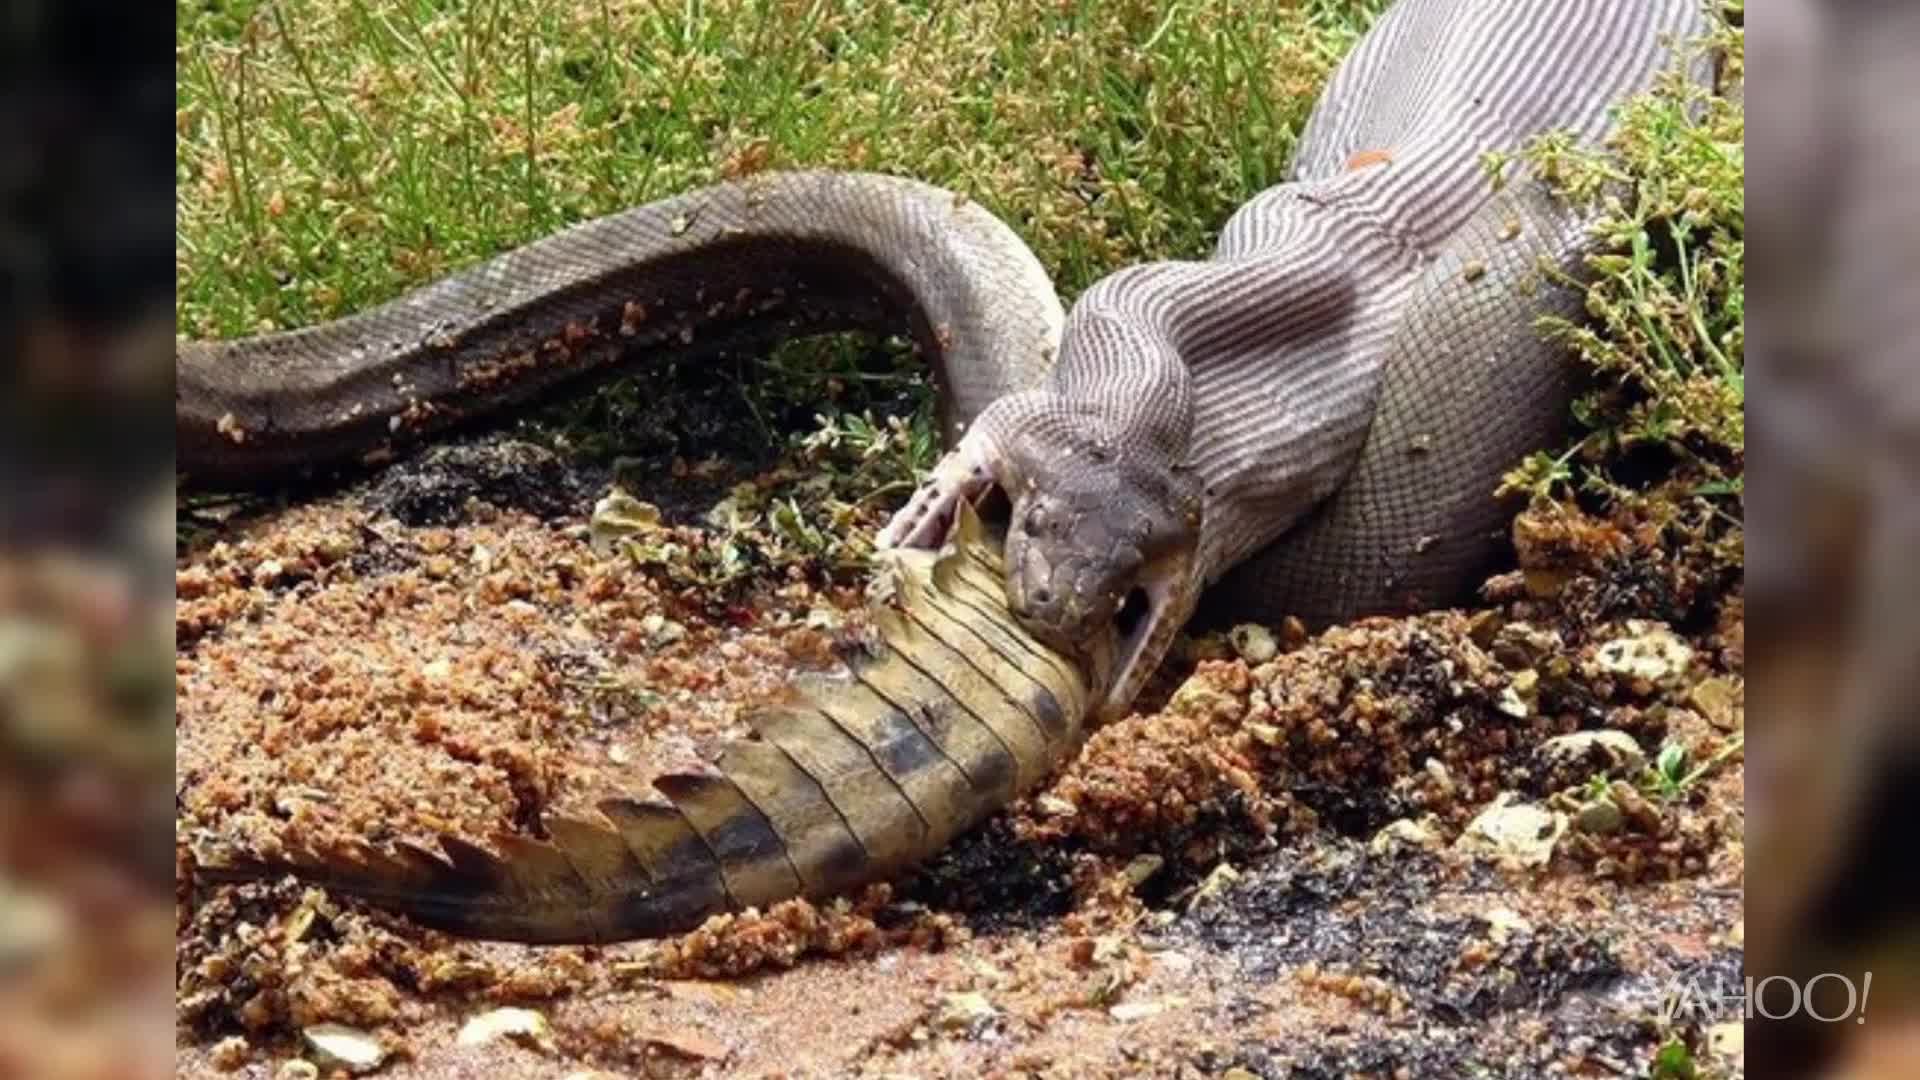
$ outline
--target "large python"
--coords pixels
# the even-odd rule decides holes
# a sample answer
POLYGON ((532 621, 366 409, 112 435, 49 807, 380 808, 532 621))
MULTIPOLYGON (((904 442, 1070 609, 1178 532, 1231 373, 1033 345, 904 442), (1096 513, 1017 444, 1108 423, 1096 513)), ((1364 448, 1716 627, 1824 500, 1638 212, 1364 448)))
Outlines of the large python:
POLYGON ((906 867, 1039 780, 1078 746, 1083 722, 1122 713, 1207 592, 1210 617, 1328 621, 1458 601, 1497 555, 1506 513, 1492 495, 1505 468, 1559 438, 1577 376, 1534 326, 1540 314, 1576 315, 1589 220, 1521 169, 1493 184, 1483 157, 1556 129, 1591 144, 1610 130, 1612 106, 1648 85, 1707 17, 1693 0, 1398 0, 1341 63, 1300 138, 1291 180, 1257 194, 1228 220, 1212 259, 1137 265, 1093 285, 1063 318, 1044 271, 1011 230, 977 205, 922 183, 857 173, 783 173, 710 188, 574 227, 360 315, 295 333, 181 347, 178 362, 178 459, 188 475, 235 481, 372 452, 632 361, 818 331, 865 328, 905 330, 933 363, 950 451, 879 538, 903 590, 882 610, 883 650, 853 659, 850 679, 807 685, 792 703, 751 717, 761 739, 730 746, 715 774, 657 780, 670 803, 608 802, 608 824, 549 821, 549 840, 498 837, 497 853, 448 837, 442 849, 294 851, 232 863, 216 877, 290 870, 455 931, 536 941, 607 940, 685 930, 715 911, 843 890, 906 867), (1004 555, 973 526, 973 507, 998 492, 1006 508, 1004 555))

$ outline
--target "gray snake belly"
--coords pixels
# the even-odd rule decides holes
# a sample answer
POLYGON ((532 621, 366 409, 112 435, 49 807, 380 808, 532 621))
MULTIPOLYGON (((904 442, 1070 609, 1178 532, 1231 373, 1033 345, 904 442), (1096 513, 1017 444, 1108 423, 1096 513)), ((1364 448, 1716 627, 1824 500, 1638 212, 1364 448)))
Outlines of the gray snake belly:
POLYGON ((1692 0, 1399 0, 1342 64, 1302 135, 1293 180, 1256 195, 1229 220, 1211 260, 1134 266, 1094 285, 1064 318, 1044 272, 1012 231, 978 206, 921 183, 865 174, 792 173, 718 186, 577 226, 355 317, 288 334, 183 348, 178 359, 178 460, 188 474, 238 481, 367 452, 646 359, 819 331, 864 327, 908 332, 934 366, 950 453, 881 536, 887 546, 928 549, 968 533, 969 505, 997 488, 1009 501, 1004 554, 976 544, 903 554, 918 590, 886 622, 891 657, 855 663, 855 680, 752 720, 763 739, 731 745, 715 776, 662 778, 671 806, 614 801, 602 808, 614 826, 551 822, 551 845, 510 837, 497 857, 461 840, 387 856, 296 855, 294 871, 461 931, 539 940, 593 940, 683 930, 714 910, 837 891, 908 864, 1042 777, 1078 744, 1083 720, 1124 710, 1209 586, 1212 617, 1271 619, 1291 612, 1315 622, 1455 602, 1479 580, 1505 531, 1493 493, 1502 472, 1558 436, 1575 382, 1566 357, 1534 329, 1539 314, 1575 314, 1588 222, 1522 174, 1495 191, 1481 158, 1553 129, 1590 142, 1610 129, 1610 107, 1648 84, 1669 59, 1668 41, 1706 29, 1692 0))

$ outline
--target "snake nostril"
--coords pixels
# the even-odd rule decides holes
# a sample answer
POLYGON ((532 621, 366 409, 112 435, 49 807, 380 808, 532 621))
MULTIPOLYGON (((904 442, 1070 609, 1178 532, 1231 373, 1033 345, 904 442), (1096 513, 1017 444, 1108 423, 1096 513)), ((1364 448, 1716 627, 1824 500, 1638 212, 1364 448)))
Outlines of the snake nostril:
POLYGON ((1037 602, 1044 604, 1051 601, 1052 595, 1049 589, 1045 588, 1041 588, 1036 590, 1034 595, 1037 602))

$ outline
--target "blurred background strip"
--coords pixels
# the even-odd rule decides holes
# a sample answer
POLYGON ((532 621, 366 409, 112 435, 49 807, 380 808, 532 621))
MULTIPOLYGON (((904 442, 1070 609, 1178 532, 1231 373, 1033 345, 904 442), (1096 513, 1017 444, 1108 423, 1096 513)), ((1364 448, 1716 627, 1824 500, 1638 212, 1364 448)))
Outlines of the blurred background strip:
POLYGON ((0 8, 0 424, 0 1076, 62 1077, 163 1076, 172 1065, 168 982, 172 743, 171 436, 166 414, 171 361, 172 82, 165 8, 24 0, 0 8))

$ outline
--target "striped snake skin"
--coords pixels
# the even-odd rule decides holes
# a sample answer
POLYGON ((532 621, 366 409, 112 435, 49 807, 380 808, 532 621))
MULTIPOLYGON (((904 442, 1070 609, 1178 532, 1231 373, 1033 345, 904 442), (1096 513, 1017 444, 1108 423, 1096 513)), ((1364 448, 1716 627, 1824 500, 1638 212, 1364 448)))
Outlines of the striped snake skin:
POLYGON ((1492 498, 1503 471, 1561 437, 1576 379, 1561 349, 1540 340, 1536 318, 1579 313, 1578 278, 1587 248, 1585 221, 1523 175, 1494 190, 1482 158, 1557 129, 1592 144, 1611 130, 1611 110, 1674 60, 1672 46, 1707 30, 1706 14, 1693 0, 1399 0, 1340 65, 1302 134, 1292 180, 1257 194, 1229 219, 1210 261, 1150 263, 1117 272, 1088 290, 1069 312, 1059 359, 1044 385, 994 402, 885 532, 886 543, 933 543, 953 503, 996 484, 1015 500, 1007 551, 1010 603, 1045 641, 1087 657, 1109 715, 1124 710, 1203 595, 1211 620, 1301 618, 1310 624, 1445 605, 1468 596, 1499 551, 1509 511, 1492 498))
POLYGON ((355 317, 294 333, 182 348, 178 364, 179 460, 188 475, 240 482, 385 448, 629 363, 820 331, 863 327, 908 332, 935 368, 951 450, 879 538, 900 594, 877 606, 880 652, 850 657, 846 679, 808 681, 786 702, 747 716, 759 739, 729 744, 712 775, 670 774, 654 782, 667 801, 608 800, 604 823, 548 820, 545 839, 496 837, 495 851, 443 836, 443 855, 403 844, 388 852, 302 848, 206 868, 216 881, 289 872, 457 932, 541 942, 611 940, 687 930, 715 912, 837 892, 902 870, 1040 781, 1077 749, 1087 723, 1123 712, 1189 618, 1327 621, 1456 602, 1476 585, 1498 553, 1507 513, 1492 496, 1503 471, 1559 438, 1576 380, 1566 356, 1535 331, 1540 314, 1577 315, 1587 222, 1520 174, 1495 190, 1481 158, 1557 128, 1593 142, 1609 131, 1609 110, 1671 61, 1670 43, 1707 29, 1693 0, 1399 0, 1340 65, 1300 140, 1293 179, 1254 196, 1226 224, 1212 259, 1130 267, 1092 286, 1064 317, 1044 272, 1011 230, 974 204, 922 183, 864 174, 786 173, 710 188, 575 227, 355 317), (1007 509, 990 529, 973 512, 992 497, 1007 509))

